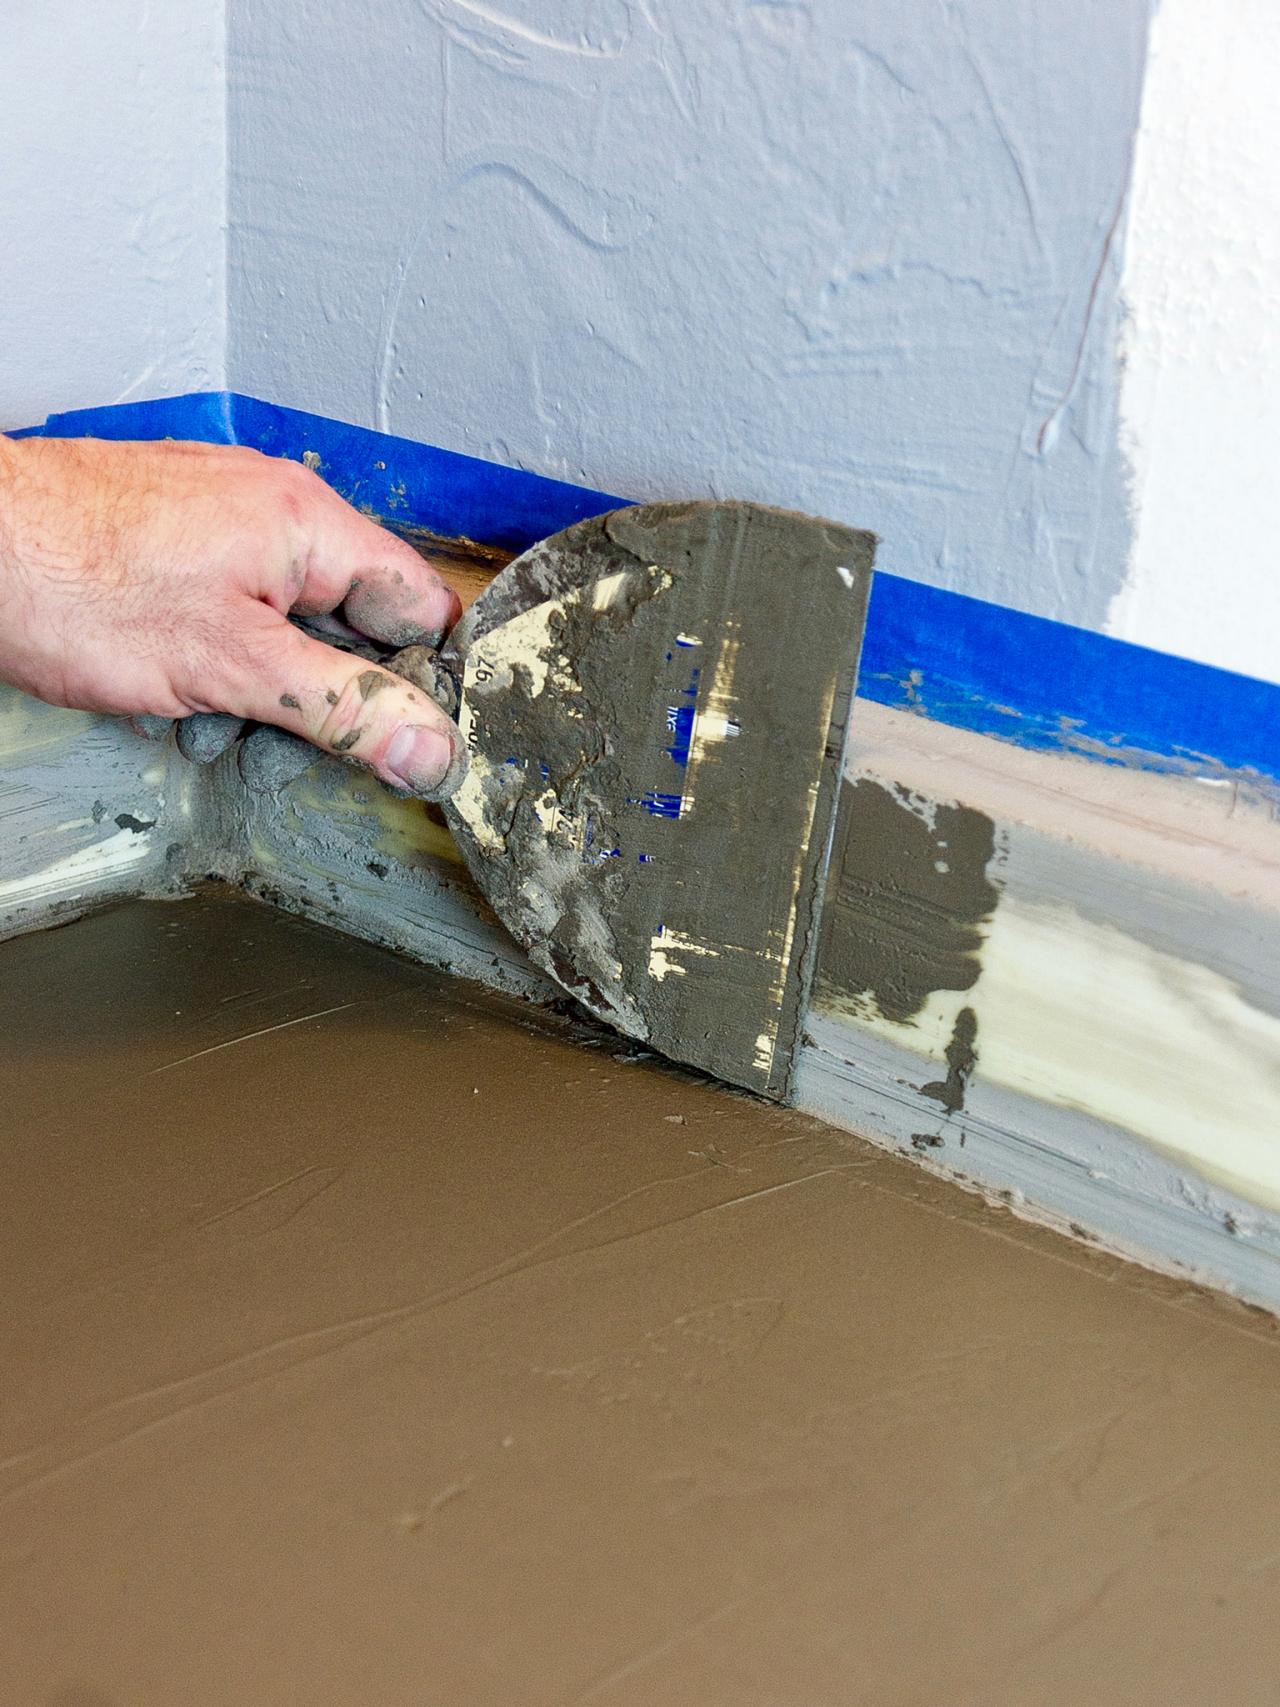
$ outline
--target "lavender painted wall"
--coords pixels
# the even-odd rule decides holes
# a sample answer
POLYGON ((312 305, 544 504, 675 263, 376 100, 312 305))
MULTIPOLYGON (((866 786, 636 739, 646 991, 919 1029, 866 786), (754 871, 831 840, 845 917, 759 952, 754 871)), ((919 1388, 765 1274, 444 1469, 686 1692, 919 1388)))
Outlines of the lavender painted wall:
POLYGON ((1061 619, 1100 626, 1124 575, 1128 528, 1115 418, 1118 254, 1148 26, 1148 0, 949 0, 912 6, 867 0, 387 0, 372 14, 355 0, 234 0, 231 9, 231 385, 244 391, 638 497, 736 493, 834 515, 881 533, 883 568, 1061 619))

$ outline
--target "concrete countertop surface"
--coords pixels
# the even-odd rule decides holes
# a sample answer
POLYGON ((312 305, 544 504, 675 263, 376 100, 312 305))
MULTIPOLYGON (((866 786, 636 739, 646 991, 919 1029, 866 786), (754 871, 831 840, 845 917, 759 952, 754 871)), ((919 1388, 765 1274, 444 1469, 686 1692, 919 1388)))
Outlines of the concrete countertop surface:
POLYGON ((1272 1702, 1280 1669, 1280 1347, 1270 1318, 1066 1243, 854 1139, 257 905, 213 891, 185 904, 133 904, 0 946, 0 1297, 0 1702, 33 1707, 578 1707, 807 1707, 1272 1702))

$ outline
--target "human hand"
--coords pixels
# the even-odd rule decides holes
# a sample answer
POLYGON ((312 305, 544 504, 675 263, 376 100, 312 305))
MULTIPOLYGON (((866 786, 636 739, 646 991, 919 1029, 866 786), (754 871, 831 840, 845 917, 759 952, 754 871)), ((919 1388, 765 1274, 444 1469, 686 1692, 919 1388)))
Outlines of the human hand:
POLYGON ((351 629, 388 647, 436 646, 460 613, 458 597, 412 548, 361 515, 305 467, 237 446, 0 438, 0 677, 53 705, 159 719, 219 712, 278 726, 324 750, 364 764, 391 786, 433 799, 448 797, 466 764, 459 732, 426 692, 391 671, 302 631, 287 619, 339 611, 351 629))

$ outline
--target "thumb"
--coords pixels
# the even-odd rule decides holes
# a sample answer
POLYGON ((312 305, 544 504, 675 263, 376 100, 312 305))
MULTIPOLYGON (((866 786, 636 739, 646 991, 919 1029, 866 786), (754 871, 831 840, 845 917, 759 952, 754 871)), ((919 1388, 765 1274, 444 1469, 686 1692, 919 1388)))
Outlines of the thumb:
POLYGON ((236 696, 235 712, 295 733, 325 752, 364 764, 389 786, 427 799, 442 800, 453 794, 465 771, 465 750, 459 730, 422 690, 387 670, 314 639, 280 617, 263 638, 267 644, 255 651, 257 671, 236 696))

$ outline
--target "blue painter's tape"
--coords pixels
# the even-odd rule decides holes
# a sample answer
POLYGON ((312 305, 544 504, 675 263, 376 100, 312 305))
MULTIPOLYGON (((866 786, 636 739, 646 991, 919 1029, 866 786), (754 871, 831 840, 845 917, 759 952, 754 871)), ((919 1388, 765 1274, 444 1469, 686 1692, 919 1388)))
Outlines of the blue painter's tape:
MULTIPOLYGON (((917 583, 880 574, 872 591, 858 690, 860 697, 1034 749, 1079 752, 1095 759, 1212 776, 1231 770, 1280 781, 1280 687, 917 583)), ((90 435, 117 439, 174 437, 245 444, 296 460, 311 452, 327 480, 349 500, 389 519, 518 551, 575 521, 623 505, 624 499, 230 393, 199 393, 55 415, 34 432, 55 436, 90 435)), ((644 803, 658 816, 670 811, 675 796, 644 803)))
POLYGON ((60 437, 89 436, 118 440, 175 438, 241 444, 296 461, 309 455, 328 482, 352 503, 390 521, 517 551, 577 521, 624 505, 627 500, 490 462, 230 393, 214 392, 56 414, 29 433, 60 437))
POLYGON ((517 551, 579 520, 619 507, 625 500, 493 463, 237 396, 232 400, 236 442, 297 460, 309 451, 317 460, 318 471, 352 503, 386 519, 517 551))
POLYGON ((875 577, 858 682, 858 696, 1038 750, 1073 751, 1097 759, 1209 776, 1233 769, 1280 779, 1280 687, 1058 623, 891 576, 875 577))
POLYGON ((60 413, 49 416, 42 428, 28 430, 48 437, 91 437, 114 440, 153 440, 174 438, 216 443, 236 443, 233 419, 234 394, 225 392, 198 392, 162 399, 127 403, 60 413))

